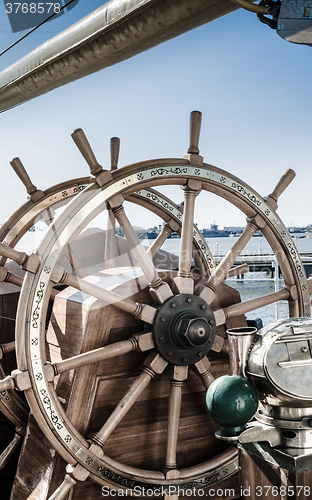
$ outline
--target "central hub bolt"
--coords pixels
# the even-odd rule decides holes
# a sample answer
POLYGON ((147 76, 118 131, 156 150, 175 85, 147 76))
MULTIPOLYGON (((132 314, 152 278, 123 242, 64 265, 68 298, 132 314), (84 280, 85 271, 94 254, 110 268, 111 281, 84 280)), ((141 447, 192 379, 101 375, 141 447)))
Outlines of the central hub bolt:
POLYGON ((209 341, 211 336, 212 330, 210 325, 204 317, 199 317, 195 318, 185 318, 180 321, 177 326, 177 332, 184 345, 189 346, 200 346, 204 345, 209 341))
POLYGON ((216 324, 213 312, 209 305, 201 298, 195 295, 183 293, 171 297, 159 306, 153 325, 153 338, 155 343, 155 347, 165 360, 175 365, 186 366, 194 364, 200 359, 208 354, 213 344, 216 332, 216 324))

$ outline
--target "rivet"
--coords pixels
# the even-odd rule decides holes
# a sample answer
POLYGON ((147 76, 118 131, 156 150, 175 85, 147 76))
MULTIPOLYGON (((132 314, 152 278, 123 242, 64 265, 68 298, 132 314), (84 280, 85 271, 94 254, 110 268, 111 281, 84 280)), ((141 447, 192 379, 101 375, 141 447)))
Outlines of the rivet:
POLYGON ((202 352, 198 352, 198 357, 202 357, 203 355, 203 353, 202 352))
POLYGON ((182 362, 186 363, 187 362, 187 358, 185 356, 183 359, 182 357, 182 362))
POLYGON ((188 298, 187 301, 189 303, 191 303, 192 299, 190 298, 188 298))
POLYGON ((211 319, 208 321, 210 325, 213 324, 214 320, 213 322, 213 319, 211 319))
POLYGON ((306 352, 308 351, 308 347, 305 346, 301 348, 301 351, 305 353, 306 352))
POLYGON ((173 354, 171 351, 167 353, 167 354, 170 358, 173 354))
POLYGON ((165 322, 165 318, 163 316, 160 320, 161 322, 165 322))
POLYGON ((164 341, 164 336, 160 336, 159 339, 160 341, 164 341))
POLYGON ((201 309, 206 309, 206 305, 202 304, 201 307, 201 309))
POLYGON ((176 303, 172 303, 171 306, 173 308, 177 307, 176 306, 176 303))

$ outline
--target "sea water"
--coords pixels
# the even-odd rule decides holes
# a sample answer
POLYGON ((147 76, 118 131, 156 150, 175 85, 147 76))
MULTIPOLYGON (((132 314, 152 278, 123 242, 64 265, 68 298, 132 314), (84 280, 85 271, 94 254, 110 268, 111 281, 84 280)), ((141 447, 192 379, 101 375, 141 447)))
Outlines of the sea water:
MULTIPOLYGON (((239 291, 242 302, 273 293, 276 289, 276 284, 270 272, 252 272, 244 274, 244 279, 232 278, 226 280, 226 284, 239 291)), ((272 323, 278 318, 289 318, 288 301, 281 301, 277 304, 274 303, 264 307, 250 311, 246 315, 247 319, 252 319, 261 318, 264 326, 272 323)), ((206 238, 207 243, 213 256, 219 260, 223 256, 232 248, 238 237, 218 237, 216 238, 206 238)), ((273 255, 273 251, 267 241, 263 236, 253 236, 243 250, 242 255, 273 255)), ((16 249, 21 250, 25 250, 29 253, 35 249, 38 245, 37 239, 42 239, 44 232, 39 231, 37 232, 27 232, 16 249)), ((308 237, 302 237, 302 233, 293 234, 293 240, 300 254, 312 254, 312 238, 308 237)), ((164 243, 161 249, 179 256, 180 244, 180 238, 169 238, 164 243)), ((150 246, 154 240, 145 239, 142 242, 144 246, 150 246)), ((278 284, 278 290, 285 284, 281 278, 278 284)))
MULTIPOLYGON (((259 297, 266 296, 276 291, 276 284, 274 279, 269 272, 251 272, 244 275, 244 279, 232 278, 226 280, 226 284, 239 291, 242 302, 259 297)), ((289 317, 288 301, 281 301, 246 313, 246 319, 252 319, 261 318, 264 326, 273 323, 276 319, 289 317)), ((225 255, 233 246, 238 237, 217 237, 215 238, 206 238, 207 243, 213 256, 219 258, 225 255)), ((267 241, 263 236, 253 236, 244 249, 241 255, 273 255, 273 251, 267 241)), ((300 254, 307 253, 312 253, 312 238, 304 237, 300 233, 293 236, 293 240, 300 254)), ((180 238, 172 238, 166 240, 162 248, 163 249, 178 256, 180 248, 180 238)), ((147 246, 152 244, 153 240, 145 240, 142 243, 147 246)), ((283 279, 279 279, 278 290, 284 285, 283 279)))

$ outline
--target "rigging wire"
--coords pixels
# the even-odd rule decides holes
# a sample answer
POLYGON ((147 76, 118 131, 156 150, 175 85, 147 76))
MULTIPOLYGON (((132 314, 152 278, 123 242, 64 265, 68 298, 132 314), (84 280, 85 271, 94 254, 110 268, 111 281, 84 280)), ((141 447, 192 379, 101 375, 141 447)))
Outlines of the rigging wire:
POLYGON ((7 52, 16 45, 44 24, 58 14, 66 7, 70 4, 74 2, 76 0, 70 0, 64 4, 60 9, 58 12, 53 12, 52 14, 42 21, 36 26, 29 31, 24 35, 0 53, 0 57, 7 52))

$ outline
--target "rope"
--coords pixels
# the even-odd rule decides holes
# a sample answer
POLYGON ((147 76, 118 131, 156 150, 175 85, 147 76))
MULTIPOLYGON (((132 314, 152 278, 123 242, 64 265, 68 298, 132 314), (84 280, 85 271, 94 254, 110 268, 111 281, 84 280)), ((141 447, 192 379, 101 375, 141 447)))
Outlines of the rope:
POLYGON ((261 6, 261 5, 254 4, 248 0, 231 0, 234 4, 246 10, 259 14, 266 14, 270 11, 270 7, 261 6))
POLYGON ((70 0, 62 6, 58 12, 53 13, 41 22, 35 27, 33 28, 28 32, 11 45, 5 49, 5 50, 0 53, 0 57, 7 52, 16 45, 44 24, 55 16, 60 12, 66 7, 74 1, 75 0, 70 0))

